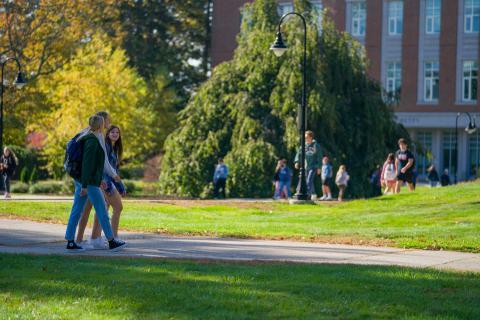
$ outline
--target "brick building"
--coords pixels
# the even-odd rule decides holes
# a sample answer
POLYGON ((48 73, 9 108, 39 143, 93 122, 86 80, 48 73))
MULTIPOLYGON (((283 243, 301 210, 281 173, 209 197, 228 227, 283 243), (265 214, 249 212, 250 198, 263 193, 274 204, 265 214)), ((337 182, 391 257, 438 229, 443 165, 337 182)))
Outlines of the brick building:
MULTIPOLYGON (((480 14, 480 0, 319 0, 311 2, 320 13, 322 8, 329 8, 337 28, 348 32, 363 44, 371 62, 369 73, 372 77, 381 82, 387 91, 399 93, 400 102, 395 111, 397 120, 407 128, 414 140, 426 150, 426 156, 417 155, 417 169, 420 176, 424 176, 429 163, 435 164, 439 170, 449 169, 452 176, 458 163, 458 180, 477 176, 480 159, 480 132, 468 135, 463 129, 468 123, 468 118, 462 114, 459 119, 458 150, 458 159, 455 144, 455 121, 458 112, 468 112, 474 115, 480 112, 478 96, 478 73, 480 14)), ((239 32, 241 21, 241 10, 244 4, 254 0, 214 0, 211 55, 213 66, 230 59, 236 47, 236 36, 239 32)), ((278 14, 293 10, 292 1, 278 0, 278 14)))

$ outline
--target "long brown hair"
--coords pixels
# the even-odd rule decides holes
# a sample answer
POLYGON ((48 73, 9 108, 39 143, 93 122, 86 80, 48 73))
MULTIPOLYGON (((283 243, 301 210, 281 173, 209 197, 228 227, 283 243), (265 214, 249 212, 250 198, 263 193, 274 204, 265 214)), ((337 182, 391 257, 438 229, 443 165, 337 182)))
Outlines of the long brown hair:
POLYGON ((119 166, 123 153, 123 148, 121 136, 121 131, 119 127, 114 125, 111 125, 108 129, 106 133, 106 137, 105 140, 109 145, 113 147, 113 151, 114 151, 117 157, 118 161, 117 165, 119 166), (109 137, 110 132, 116 128, 119 132, 119 138, 113 146, 113 144, 109 137))

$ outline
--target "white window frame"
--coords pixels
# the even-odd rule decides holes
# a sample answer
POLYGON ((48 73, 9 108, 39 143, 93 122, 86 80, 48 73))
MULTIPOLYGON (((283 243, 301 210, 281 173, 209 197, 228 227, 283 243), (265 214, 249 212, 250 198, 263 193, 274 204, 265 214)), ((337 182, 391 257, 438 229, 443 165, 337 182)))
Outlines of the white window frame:
POLYGON ((280 17, 281 17, 285 14, 294 11, 294 7, 292 2, 282 2, 277 4, 277 12, 280 17))
MULTIPOLYGON (((423 97, 425 102, 434 102, 438 101, 438 96, 434 98, 434 89, 435 85, 439 86, 439 65, 438 61, 425 61, 424 64, 424 92, 423 97)), ((437 92, 439 91, 437 86, 437 92)))
POLYGON ((367 10, 365 1, 356 1, 351 3, 351 14, 352 12, 351 21, 351 25, 352 35, 361 37, 365 36, 366 32, 366 22, 367 10))
POLYGON ((396 0, 394 1, 389 1, 388 4, 388 34, 391 35, 401 35, 403 32, 403 1, 396 0))
POLYGON ((441 12, 442 0, 426 0, 426 5, 425 30, 426 34, 436 34, 440 33, 441 29, 441 12))
POLYGON ((397 61, 389 61, 391 62, 387 62, 386 83, 385 90, 386 88, 387 93, 391 94, 395 94, 396 93, 400 90, 401 86, 401 75, 402 77, 401 70, 401 63, 397 61))
POLYGON ((477 97, 473 97, 473 86, 478 86, 478 62, 473 60, 467 60, 463 62, 462 77, 462 101, 467 102, 476 102, 478 97, 478 91, 477 93, 477 97), (467 95, 464 94, 467 93, 467 95))
POLYGON ((464 32, 467 33, 477 33, 479 32, 480 24, 480 0, 464 0, 464 32), (474 27, 476 24, 476 28, 474 27))
POLYGON ((322 1, 313 1, 311 2, 312 6, 312 12, 316 17, 316 22, 318 25, 318 30, 322 31, 323 15, 323 9, 324 9, 322 1))

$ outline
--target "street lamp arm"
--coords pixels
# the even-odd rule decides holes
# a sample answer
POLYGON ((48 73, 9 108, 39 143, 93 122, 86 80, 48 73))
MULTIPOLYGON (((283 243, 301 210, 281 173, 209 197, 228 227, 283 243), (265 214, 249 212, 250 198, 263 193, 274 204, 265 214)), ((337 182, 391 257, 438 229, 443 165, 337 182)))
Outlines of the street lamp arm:
POLYGON ((7 62, 11 61, 15 61, 20 72, 21 68, 21 65, 19 59, 15 57, 7 57, 2 60, 1 59, 2 66, 2 70, 4 67, 7 63, 7 62))
POLYGON ((297 12, 291 12, 287 13, 282 16, 278 25, 278 32, 281 32, 281 26, 285 19, 287 17, 291 15, 295 15, 301 18, 301 19, 303 23, 304 28, 305 32, 307 28, 306 24, 306 20, 305 17, 301 14, 297 12))

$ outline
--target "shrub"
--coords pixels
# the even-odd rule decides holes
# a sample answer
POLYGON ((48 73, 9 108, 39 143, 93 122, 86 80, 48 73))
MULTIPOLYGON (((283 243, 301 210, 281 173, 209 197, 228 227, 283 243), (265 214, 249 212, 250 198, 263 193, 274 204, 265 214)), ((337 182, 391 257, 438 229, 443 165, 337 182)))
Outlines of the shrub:
POLYGON ((64 186, 64 182, 62 181, 48 180, 46 181, 40 181, 30 186, 29 191, 29 193, 34 194, 63 194, 65 189, 64 186))
POLYGON ((20 177, 20 181, 24 183, 28 183, 29 181, 30 176, 28 167, 23 167, 21 170, 20 177))
POLYGON ((29 189, 29 185, 26 183, 19 181, 12 183, 11 188, 12 193, 28 193, 29 189))
POLYGON ((120 167, 120 173, 119 171, 120 176, 124 179, 142 179, 144 176, 144 167, 143 165, 135 164, 129 164, 122 167, 120 167))
POLYGON ((36 183, 34 182, 38 181, 38 176, 37 169, 38 168, 34 167, 31 173, 29 181, 31 184, 36 183))
POLYGON ((36 150, 24 148, 19 146, 10 146, 13 151, 18 159, 18 164, 16 172, 13 177, 15 179, 19 179, 24 182, 29 182, 33 169, 36 168, 37 170, 37 179, 44 179, 48 178, 48 173, 43 169, 45 162, 38 154, 36 150), (22 178, 22 173, 25 172, 23 179, 22 178))

